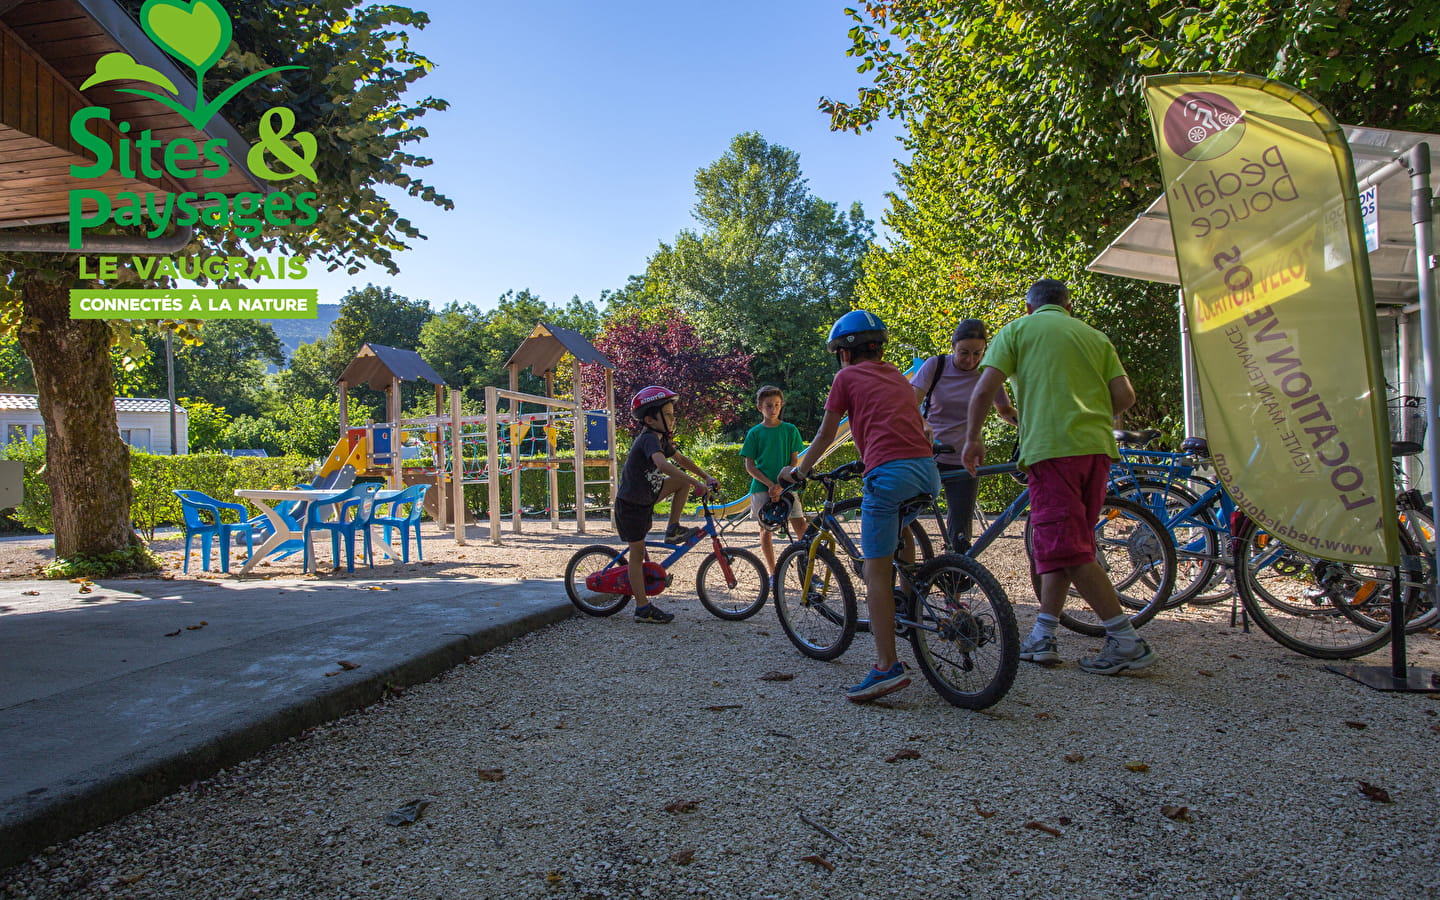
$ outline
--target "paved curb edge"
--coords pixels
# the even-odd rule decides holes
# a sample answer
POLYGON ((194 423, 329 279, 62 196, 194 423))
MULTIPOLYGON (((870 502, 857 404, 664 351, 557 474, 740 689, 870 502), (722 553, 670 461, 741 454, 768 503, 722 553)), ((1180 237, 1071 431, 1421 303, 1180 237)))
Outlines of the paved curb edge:
POLYGON ((155 803, 184 786, 210 776, 320 724, 328 723, 381 700, 392 686, 406 687, 428 681, 475 656, 577 614, 569 602, 467 635, 449 635, 455 639, 387 669, 370 671, 365 678, 273 711, 267 718, 217 735, 203 745, 185 748, 182 752, 91 785, 79 792, 56 796, 55 802, 23 816, 0 820, 0 870, 16 865, 45 848, 112 822, 155 803))

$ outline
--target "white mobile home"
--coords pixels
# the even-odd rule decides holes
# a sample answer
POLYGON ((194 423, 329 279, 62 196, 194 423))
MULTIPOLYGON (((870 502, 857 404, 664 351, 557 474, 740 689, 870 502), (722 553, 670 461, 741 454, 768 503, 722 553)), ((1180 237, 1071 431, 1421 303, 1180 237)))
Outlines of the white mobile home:
MULTIPOLYGON (((167 454, 171 453, 169 402, 164 399, 138 398, 115 398, 117 422, 122 440, 130 446, 150 453, 167 454)), ((19 440, 31 440, 44 431, 37 395, 4 393, 0 397, 0 441, 7 443, 19 440)), ((176 453, 188 453, 188 416, 184 408, 177 404, 175 408, 176 453)))

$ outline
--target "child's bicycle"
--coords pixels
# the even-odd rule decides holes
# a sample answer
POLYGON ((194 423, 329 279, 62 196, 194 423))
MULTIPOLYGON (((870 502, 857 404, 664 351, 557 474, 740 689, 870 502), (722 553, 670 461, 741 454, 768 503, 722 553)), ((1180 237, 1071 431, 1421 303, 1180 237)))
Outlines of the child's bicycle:
MULTIPOLYGON (((948 552, 912 566, 895 558, 895 572, 909 588, 896 589, 896 634, 911 642, 918 667, 940 696, 955 706, 982 710, 1001 700, 1014 682, 1019 663, 1019 638, 1014 611, 999 582, 978 561, 948 552)), ((837 483, 861 477, 860 463, 850 463, 826 473, 811 473, 806 480, 820 483, 826 493, 822 508, 803 536, 780 553, 776 567, 776 612, 787 637, 805 656, 830 661, 842 655, 853 639, 859 619, 854 585, 837 549, 850 561, 861 559, 860 551, 835 516, 837 483)), ((929 510, 944 533, 933 497, 924 493, 900 505, 901 533, 929 510)))
MULTIPOLYGON (((764 564, 752 552, 724 545, 706 494, 700 502, 705 521, 704 526, 681 545, 647 540, 646 547, 671 551, 661 564, 646 563, 646 594, 657 594, 669 581, 668 569, 707 536, 710 540, 710 553, 699 564, 696 587, 702 605, 715 616, 729 620, 741 620, 751 617, 764 606, 768 598, 769 580, 764 564)), ((628 582, 628 548, 591 544, 575 552, 565 569, 565 588, 571 602, 582 612, 595 617, 609 616, 621 611, 633 595, 628 582)))

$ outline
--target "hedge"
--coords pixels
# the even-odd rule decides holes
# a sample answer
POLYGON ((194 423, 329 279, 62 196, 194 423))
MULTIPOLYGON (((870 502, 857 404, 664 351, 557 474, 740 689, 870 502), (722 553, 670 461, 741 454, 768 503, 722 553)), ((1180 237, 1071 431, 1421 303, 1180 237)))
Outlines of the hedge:
MULTIPOLYGON (((180 501, 172 492, 175 488, 197 490, 219 500, 239 502, 234 490, 287 487, 310 478, 311 460, 296 456, 272 458, 232 457, 217 453, 181 455, 155 455, 132 449, 130 455, 130 467, 133 489, 131 517, 136 529, 152 541, 156 527, 181 524, 182 520, 180 501)), ((24 525, 44 533, 53 532, 50 488, 43 476, 45 457, 43 438, 33 442, 14 442, 2 449, 6 458, 24 462, 24 497, 14 517, 24 525)))

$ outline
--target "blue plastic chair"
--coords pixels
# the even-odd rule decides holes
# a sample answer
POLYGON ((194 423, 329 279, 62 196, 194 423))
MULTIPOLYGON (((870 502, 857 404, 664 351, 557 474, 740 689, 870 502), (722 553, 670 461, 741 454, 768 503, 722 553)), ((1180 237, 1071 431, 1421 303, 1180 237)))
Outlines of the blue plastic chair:
POLYGON ((312 535, 315 530, 330 531, 332 539, 332 555, 337 569, 340 561, 340 541, 343 536, 346 547, 346 567, 348 572, 354 572, 354 548, 356 532, 365 528, 365 540, 368 547, 370 518, 373 513, 372 497, 382 486, 377 483, 365 483, 356 485, 329 501, 308 501, 303 532, 306 571, 314 571, 315 564, 312 535))
POLYGON ((203 571, 210 571, 212 539, 218 538, 221 572, 228 573, 231 541, 232 535, 243 536, 248 553, 254 553, 254 539, 266 517, 249 518, 249 510, 242 505, 217 500, 199 491, 177 489, 172 492, 180 499, 183 519, 185 550, 183 572, 188 574, 192 538, 199 536, 203 558, 203 571), (237 513, 238 521, 231 523, 224 521, 225 511, 237 513))
MULTIPOLYGON (((401 535, 402 563, 408 563, 409 537, 413 529, 418 559, 423 560, 420 521, 423 514, 423 498, 430 485, 426 484, 416 484, 408 487, 392 498, 375 501, 371 525, 384 525, 383 537, 386 543, 390 542, 392 529, 398 529, 401 535), (402 513, 400 509, 408 504, 410 508, 402 513)), ((366 552, 372 567, 373 556, 367 534, 366 552)))

